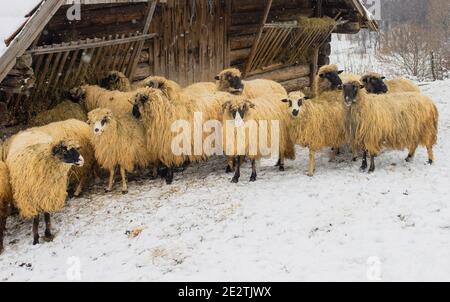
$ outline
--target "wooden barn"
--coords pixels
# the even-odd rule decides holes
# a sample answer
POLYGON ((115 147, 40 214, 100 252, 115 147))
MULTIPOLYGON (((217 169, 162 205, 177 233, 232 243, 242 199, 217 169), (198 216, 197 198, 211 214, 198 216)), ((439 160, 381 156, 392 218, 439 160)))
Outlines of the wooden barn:
POLYGON ((31 115, 56 105, 64 91, 82 83, 95 83, 110 70, 120 70, 135 82, 151 75, 161 75, 185 85, 201 81, 212 81, 218 72, 230 66, 239 67, 247 78, 266 78, 278 81, 290 91, 310 86, 312 78, 320 65, 329 64, 331 33, 357 33, 362 27, 377 31, 377 24, 359 0, 124 0, 38 0, 34 9, 28 13, 22 26, 4 41, 7 46, 0 58, 0 126, 10 126, 26 122, 31 115))

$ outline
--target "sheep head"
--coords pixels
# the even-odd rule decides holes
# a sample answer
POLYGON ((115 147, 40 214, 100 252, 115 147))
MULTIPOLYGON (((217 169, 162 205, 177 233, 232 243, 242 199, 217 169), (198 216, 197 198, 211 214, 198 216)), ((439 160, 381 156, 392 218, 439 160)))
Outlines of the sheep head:
POLYGON ((340 77, 338 76, 344 71, 342 70, 338 70, 338 69, 337 65, 332 64, 334 65, 326 65, 321 67, 318 72, 318 84, 322 89, 323 90, 334 90, 339 89, 342 85, 342 81, 340 77))
POLYGON ((361 80, 366 89, 368 93, 379 94, 383 94, 388 92, 388 88, 384 81, 386 78, 380 74, 371 72, 372 73, 368 73, 361 77, 361 80))
POLYGON ((82 87, 75 87, 70 90, 67 96, 72 102, 79 103, 85 101, 86 95, 86 90, 82 87))
POLYGON ((106 77, 101 79, 100 82, 100 87, 101 87, 108 90, 116 90, 120 86, 120 82, 122 78, 126 78, 124 74, 118 71, 112 71, 108 73, 106 77))
POLYGON ((288 111, 292 116, 293 117, 298 117, 302 106, 304 101, 310 98, 306 96, 301 92, 299 91, 297 92, 291 92, 288 96, 288 98, 281 100, 284 103, 288 104, 288 111))
POLYGON ((150 88, 148 88, 135 94, 135 95, 132 99, 133 108, 132 113, 135 118, 140 119, 144 114, 144 112, 151 115, 152 111, 151 107, 157 104, 168 103, 167 97, 164 97, 164 93, 158 90, 150 88))
POLYGON ((84 159, 78 150, 76 146, 68 146, 63 140, 52 147, 52 155, 56 157, 58 159, 65 164, 74 165, 80 167, 84 165, 84 159))
POLYGON ((110 124, 113 119, 113 114, 111 110, 109 109, 103 108, 99 108, 89 112, 88 117, 88 124, 90 125, 94 135, 101 135, 110 124))
POLYGON ((234 119, 235 121, 236 126, 241 126, 242 122, 244 119, 249 117, 250 109, 251 109, 255 108, 255 104, 250 101, 247 99, 235 99, 237 100, 232 100, 225 102, 222 106, 224 113, 228 115, 234 119))
POLYGON ((343 89, 342 87, 344 98, 344 102, 347 107, 349 107, 353 105, 358 103, 359 97, 359 95, 362 89, 364 89, 364 85, 363 85, 358 81, 350 81, 352 82, 347 82, 343 84, 343 89))
POLYGON ((244 89, 244 85, 242 82, 242 77, 241 73, 238 69, 232 68, 231 69, 227 69, 218 74, 215 78, 218 88, 219 91, 230 92, 228 93, 237 94, 242 94, 242 93, 244 89))

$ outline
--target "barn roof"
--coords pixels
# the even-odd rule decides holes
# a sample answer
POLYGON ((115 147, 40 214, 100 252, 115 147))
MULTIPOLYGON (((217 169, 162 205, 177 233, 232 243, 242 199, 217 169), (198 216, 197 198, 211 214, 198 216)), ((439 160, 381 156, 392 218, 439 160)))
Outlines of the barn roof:
MULTIPOLYGON (((0 2, 0 33, 0 83, 16 63, 16 58, 20 57, 29 48, 32 43, 38 36, 52 17, 62 5, 68 5, 73 4, 73 0, 15 0, 14 2, 4 1, 0 2)), ((324 5, 331 3, 348 7, 355 10, 359 15, 364 26, 372 30, 377 30, 377 24, 372 15, 369 13, 360 0, 324 0, 324 5)), ((81 4, 129 3, 146 2, 150 0, 79 0, 81 4)))

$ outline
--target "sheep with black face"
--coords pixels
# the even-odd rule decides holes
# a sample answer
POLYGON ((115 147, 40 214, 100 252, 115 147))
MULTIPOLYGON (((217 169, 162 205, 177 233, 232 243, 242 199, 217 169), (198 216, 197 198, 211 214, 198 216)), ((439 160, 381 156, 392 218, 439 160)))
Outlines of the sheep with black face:
POLYGON ((286 96, 288 95, 284 87, 280 84, 274 81, 262 79, 251 80, 247 81, 242 80, 242 74, 238 69, 234 68, 230 68, 222 71, 215 77, 216 83, 216 87, 217 91, 221 91, 226 92, 237 95, 241 95, 248 98, 252 99, 271 94, 282 94, 286 96))
POLYGON ((105 77, 100 80, 100 87, 104 88, 105 89, 113 91, 116 90, 124 92, 127 92, 131 90, 131 86, 130 81, 122 72, 116 71, 110 71, 105 77))
POLYGON ((61 210, 65 205, 67 194, 67 187, 69 172, 74 165, 80 167, 84 165, 84 160, 81 154, 77 150, 75 146, 77 142, 53 141, 48 143, 40 143, 32 145, 19 149, 14 152, 9 154, 6 163, 8 167, 13 198, 13 204, 19 209, 20 215, 24 218, 29 219, 33 218, 33 244, 39 244, 39 226, 40 214, 43 212, 46 226, 44 240, 51 241, 53 237, 51 230, 50 213, 61 210))
POLYGON ((426 146, 428 153, 428 161, 431 165, 434 161, 433 148, 437 141, 438 110, 430 98, 415 92, 383 94, 379 95, 367 93, 360 81, 350 81, 343 84, 343 96, 344 102, 348 109, 347 130, 353 145, 362 150, 366 150, 362 166, 363 171, 367 168, 367 162, 366 155, 369 154, 371 161, 369 172, 373 172, 375 168, 374 159, 383 148, 397 150, 409 149, 407 161, 412 160, 419 145, 426 146))
POLYGON ((374 72, 369 72, 362 76, 361 80, 367 92, 373 94, 397 93, 404 92, 413 92, 420 93, 420 89, 416 84, 409 80, 401 78, 394 79, 390 80, 386 80, 386 77, 374 72))
POLYGON ((339 70, 336 64, 329 65, 325 65, 320 68, 316 76, 313 84, 314 90, 314 96, 319 97, 322 93, 330 91, 337 91, 342 85, 342 80, 339 75, 343 73, 343 70, 339 70))

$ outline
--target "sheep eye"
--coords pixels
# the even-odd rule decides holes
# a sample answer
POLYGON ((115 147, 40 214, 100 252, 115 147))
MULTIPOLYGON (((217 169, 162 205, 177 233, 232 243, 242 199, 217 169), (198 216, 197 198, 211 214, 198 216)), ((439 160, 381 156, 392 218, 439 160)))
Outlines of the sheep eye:
POLYGON ((106 117, 104 118, 103 118, 101 122, 102 126, 103 126, 107 123, 108 119, 106 117))

